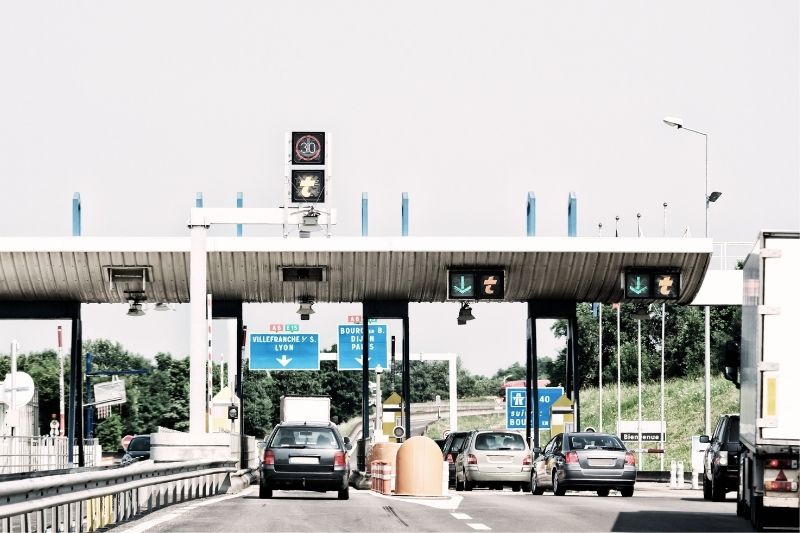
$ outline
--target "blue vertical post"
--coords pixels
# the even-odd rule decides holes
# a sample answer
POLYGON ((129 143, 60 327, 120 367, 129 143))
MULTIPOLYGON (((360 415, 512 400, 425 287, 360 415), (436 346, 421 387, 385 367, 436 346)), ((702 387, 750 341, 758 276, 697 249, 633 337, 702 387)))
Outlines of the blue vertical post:
POLYGON ((577 216, 576 197, 574 192, 569 192, 568 209, 568 237, 575 237, 577 233, 577 216))
POLYGON ((203 206, 203 193, 201 192, 197 192, 196 194, 196 198, 195 207, 200 208, 204 207, 203 206))
POLYGON ((528 192, 527 205, 527 236, 535 236, 535 225, 536 203, 535 195, 531 192, 528 192))
POLYGON ((402 196, 402 206, 401 210, 402 222, 402 235, 407 237, 408 233, 408 193, 403 191, 402 196))
POLYGON ((362 192, 361 205, 361 236, 368 236, 368 195, 366 192, 362 192))
MULTIPOLYGON (((242 191, 237 193, 236 206, 238 208, 242 208, 243 206, 243 195, 242 191)), ((236 227, 236 233, 237 237, 241 237, 243 234, 243 225, 241 224, 237 224, 236 227)))
POLYGON ((76 191, 73 196, 72 203, 72 236, 81 236, 81 208, 80 193, 76 191))

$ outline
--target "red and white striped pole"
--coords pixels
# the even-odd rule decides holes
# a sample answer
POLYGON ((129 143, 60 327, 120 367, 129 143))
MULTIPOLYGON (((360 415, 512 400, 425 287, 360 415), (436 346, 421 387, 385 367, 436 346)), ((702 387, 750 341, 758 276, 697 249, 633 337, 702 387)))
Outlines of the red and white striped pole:
POLYGON ((58 349, 59 371, 59 436, 63 437, 65 434, 65 394, 64 371, 63 341, 62 332, 62 326, 57 326, 58 349))

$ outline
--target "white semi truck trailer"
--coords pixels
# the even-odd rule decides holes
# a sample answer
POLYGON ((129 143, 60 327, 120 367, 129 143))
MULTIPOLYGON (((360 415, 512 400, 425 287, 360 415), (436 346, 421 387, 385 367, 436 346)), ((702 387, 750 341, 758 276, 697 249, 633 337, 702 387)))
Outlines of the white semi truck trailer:
MULTIPOLYGON (((800 479, 800 325, 800 232, 764 232, 760 233, 754 248, 747 258, 744 267, 744 276, 740 362, 740 428, 739 489, 737 495, 737 515, 750 519, 756 530, 771 526, 796 526, 800 509, 800 494, 797 489, 800 479)), ((727 368, 726 377, 735 378, 735 368, 727 368)), ((725 364, 735 366, 735 360, 725 364)))

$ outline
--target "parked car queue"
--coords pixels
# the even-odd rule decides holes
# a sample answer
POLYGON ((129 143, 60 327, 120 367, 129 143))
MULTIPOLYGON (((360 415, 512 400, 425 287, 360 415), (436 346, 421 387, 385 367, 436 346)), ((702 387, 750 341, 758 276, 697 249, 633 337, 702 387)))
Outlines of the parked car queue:
POLYGON ((492 430, 476 430, 468 432, 452 432, 442 445, 443 458, 449 465, 449 485, 457 491, 469 491, 476 487, 499 489, 509 487, 514 491, 529 491, 534 495, 541 495, 546 489, 562 497, 568 491, 594 491, 600 497, 608 496, 611 490, 616 490, 624 497, 631 497, 634 492, 637 469, 635 456, 616 435, 592 432, 569 432, 556 435, 542 448, 536 447, 531 451, 521 434, 512 431, 492 430))

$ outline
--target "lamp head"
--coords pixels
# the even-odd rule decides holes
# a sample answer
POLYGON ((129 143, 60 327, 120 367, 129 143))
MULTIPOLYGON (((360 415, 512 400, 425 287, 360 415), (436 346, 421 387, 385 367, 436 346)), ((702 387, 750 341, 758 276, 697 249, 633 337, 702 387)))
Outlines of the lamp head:
POLYGON ((468 321, 476 319, 473 314, 472 316, 472 311, 471 307, 466 303, 468 302, 463 302, 457 318, 457 325, 464 325, 468 321))
POLYGON ((128 316, 142 316, 146 314, 142 309, 142 304, 136 300, 130 302, 130 307, 126 314, 128 316))
POLYGON ((309 301, 301 301, 298 308, 297 312, 300 316, 301 320, 310 320, 310 315, 316 313, 313 309, 313 302, 309 301))
POLYGON ((676 117, 668 117, 663 118, 663 122, 667 125, 679 129, 683 127, 684 123, 683 119, 676 117))
POLYGON ((722 194, 722 193, 718 191, 714 191, 709 194, 707 201, 710 203, 712 203, 719 199, 722 194))

